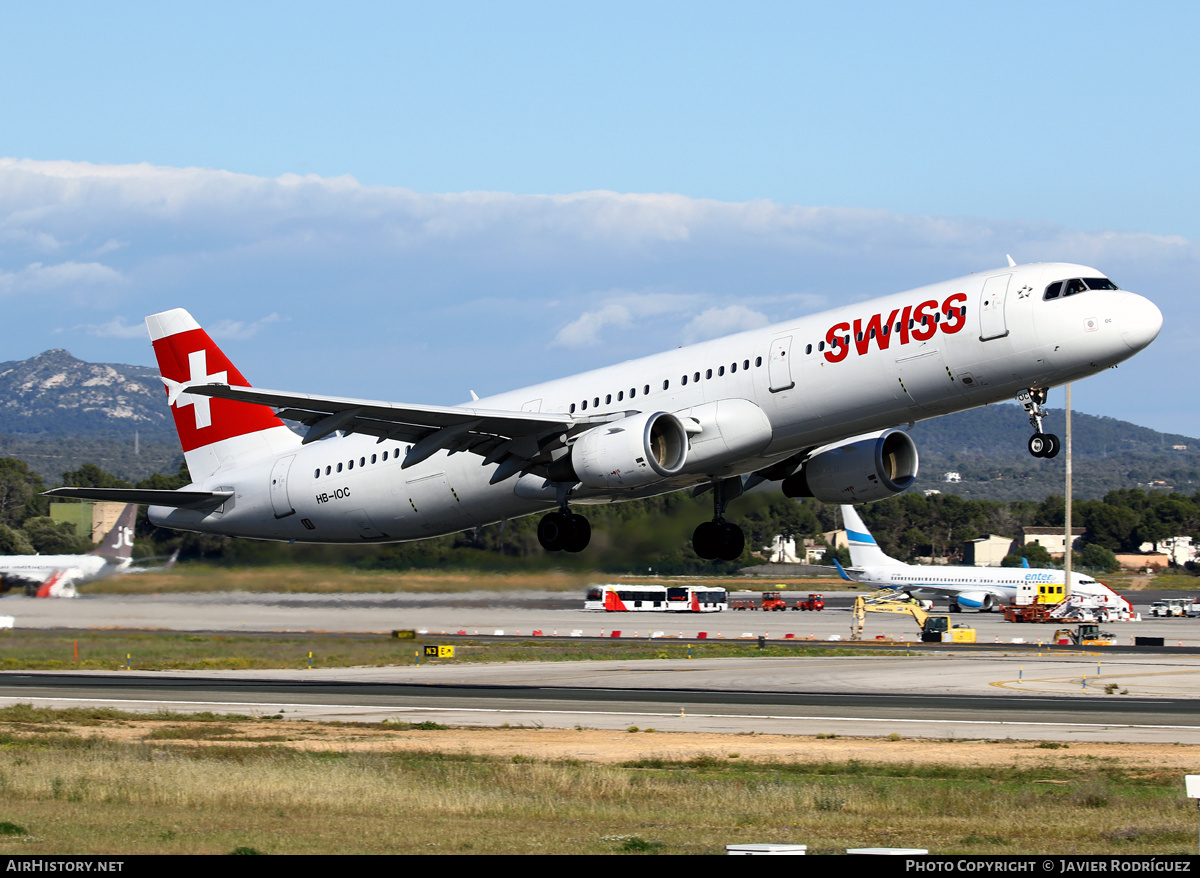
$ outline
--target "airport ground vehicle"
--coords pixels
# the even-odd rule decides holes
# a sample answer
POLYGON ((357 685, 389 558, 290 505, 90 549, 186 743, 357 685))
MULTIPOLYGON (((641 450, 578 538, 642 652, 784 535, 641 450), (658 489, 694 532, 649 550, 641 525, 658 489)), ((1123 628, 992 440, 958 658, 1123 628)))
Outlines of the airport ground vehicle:
POLYGON ((1191 598, 1170 598, 1164 600, 1156 601, 1151 604, 1150 615, 1157 617, 1185 617, 1189 615, 1189 609, 1195 604, 1191 598))
POLYGON ((685 585, 671 586, 637 585, 597 585, 589 588, 585 600, 585 609, 603 610, 615 612, 719 612, 729 608, 727 591, 722 588, 685 585))
POLYGON ((732 601, 731 608, 735 610, 754 610, 775 611, 788 610, 787 605, 779 591, 763 592, 758 601, 748 600, 732 601))
POLYGON ((932 615, 925 611, 915 599, 896 599, 890 591, 857 597, 853 609, 852 640, 861 640, 865 617, 868 612, 910 614, 921 628, 921 642, 976 643, 976 630, 963 626, 951 626, 949 615, 932 615))
POLYGON ((1052 638, 1052 642, 1061 645, 1090 646, 1105 646, 1112 645, 1115 641, 1114 635, 1108 632, 1100 632, 1098 623, 1090 622, 1079 623, 1078 628, 1061 628, 1056 630, 1052 638))
POLYGON ((804 611, 822 611, 825 607, 825 603, 823 599, 823 594, 817 593, 810 593, 806 600, 798 601, 792 609, 804 611))

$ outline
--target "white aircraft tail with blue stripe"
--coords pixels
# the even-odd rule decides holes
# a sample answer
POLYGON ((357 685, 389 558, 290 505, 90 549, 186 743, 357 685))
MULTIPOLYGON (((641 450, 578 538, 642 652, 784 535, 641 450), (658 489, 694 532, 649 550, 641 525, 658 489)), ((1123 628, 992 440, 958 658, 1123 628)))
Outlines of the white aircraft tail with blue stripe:
POLYGON ((849 505, 842 505, 843 522, 846 528, 852 567, 857 568, 887 566, 904 566, 902 562, 896 560, 883 553, 854 508, 849 505))

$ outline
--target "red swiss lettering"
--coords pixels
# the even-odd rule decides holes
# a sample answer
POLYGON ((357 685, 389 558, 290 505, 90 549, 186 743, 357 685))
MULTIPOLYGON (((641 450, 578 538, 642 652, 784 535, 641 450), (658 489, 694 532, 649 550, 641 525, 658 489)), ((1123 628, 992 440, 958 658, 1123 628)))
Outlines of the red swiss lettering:
POLYGON ((926 314, 929 309, 937 310, 938 304, 934 299, 922 303, 916 307, 913 313, 913 318, 916 324, 911 333, 912 338, 919 341, 929 340, 937 330, 937 326, 934 322, 932 313, 926 314))
POLYGON ((823 354, 827 361, 833 363, 842 361, 849 352, 849 348, 843 342, 839 336, 850 329, 850 325, 844 322, 831 327, 827 332, 825 340, 830 349, 823 354))
POLYGON ((942 305, 941 311, 947 318, 941 327, 943 333, 952 334, 961 330, 965 324, 965 307, 958 307, 965 305, 967 298, 966 293, 956 293, 946 298, 942 305))

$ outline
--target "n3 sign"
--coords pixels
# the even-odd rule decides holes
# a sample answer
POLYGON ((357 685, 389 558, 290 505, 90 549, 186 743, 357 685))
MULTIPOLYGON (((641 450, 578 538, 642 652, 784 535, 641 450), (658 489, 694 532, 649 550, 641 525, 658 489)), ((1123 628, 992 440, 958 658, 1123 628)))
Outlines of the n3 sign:
POLYGON ((428 645, 424 647, 424 654, 426 657, 447 658, 454 658, 454 646, 440 646, 428 645))

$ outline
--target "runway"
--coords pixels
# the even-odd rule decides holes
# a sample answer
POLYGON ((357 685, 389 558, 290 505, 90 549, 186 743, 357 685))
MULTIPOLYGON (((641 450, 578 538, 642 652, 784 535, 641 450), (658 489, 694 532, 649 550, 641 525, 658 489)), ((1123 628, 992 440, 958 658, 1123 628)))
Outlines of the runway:
POLYGON ((346 670, 63 674, 47 672, 0 674, 0 704, 27 702, 45 706, 102 705, 137 711, 245 713, 262 716, 282 713, 289 718, 423 722, 457 725, 625 728, 633 725, 667 731, 862 736, 898 734, 906 737, 1175 743, 1200 743, 1199 660, 1132 657, 1100 663, 1079 657, 1054 657, 1037 663, 1000 656, 871 657, 672 660, 562 663, 519 663, 346 670), (1104 693, 1109 682, 1131 694, 1104 693))

